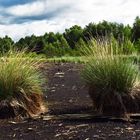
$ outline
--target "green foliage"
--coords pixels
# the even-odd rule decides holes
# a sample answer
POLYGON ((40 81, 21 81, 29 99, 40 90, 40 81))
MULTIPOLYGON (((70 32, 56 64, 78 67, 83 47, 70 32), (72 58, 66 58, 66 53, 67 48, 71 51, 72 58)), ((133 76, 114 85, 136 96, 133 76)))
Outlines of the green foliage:
POLYGON ((126 38, 121 44, 123 49, 123 53, 126 54, 132 54, 137 53, 137 49, 134 43, 130 41, 130 40, 126 38))
POLYGON ((27 95, 34 94, 38 94, 42 93, 41 90, 41 85, 42 79, 41 75, 38 71, 38 65, 39 65, 37 60, 35 61, 32 59, 30 59, 30 56, 25 54, 23 50, 23 52, 21 52, 10 51, 2 57, 0 59, 0 100, 5 99, 13 98, 14 96, 19 94, 22 93, 26 93, 27 95))
POLYGON ((82 37, 83 30, 80 26, 76 25, 70 28, 71 29, 66 29, 64 35, 64 36, 66 39, 69 45, 73 50, 75 47, 76 42, 82 37))
POLYGON ((70 56, 63 56, 61 57, 57 57, 49 58, 48 57, 47 62, 53 62, 62 63, 60 62, 64 63, 68 62, 77 63, 86 63, 87 62, 85 58, 86 57, 79 57, 81 56, 76 57, 70 56))
POLYGON ((140 39, 139 39, 134 43, 135 47, 135 48, 139 55, 140 51, 140 39))
POLYGON ((119 46, 121 44, 116 42, 116 46, 115 48, 112 44, 110 40, 108 43, 108 40, 103 42, 99 40, 92 40, 90 43, 90 47, 88 47, 85 51, 86 57, 87 55, 88 62, 85 66, 84 70, 82 72, 82 76, 89 88, 89 92, 90 96, 93 101, 94 108, 100 113, 108 113, 110 110, 111 116, 114 112, 116 116, 117 115, 124 115, 128 110, 128 108, 126 104, 130 104, 134 103, 133 98, 131 94, 133 89, 138 86, 140 85, 140 81, 139 76, 140 73, 137 65, 134 65, 133 62, 128 59, 127 60, 127 55, 123 54, 123 45, 119 46), (130 99, 129 101, 127 100, 130 99))
POLYGON ((108 93, 112 92, 112 95, 115 91, 115 93, 124 94, 129 94, 132 89, 138 84, 139 84, 139 71, 137 66, 127 59, 127 56, 123 55, 123 50, 124 45, 120 45, 117 41, 115 48, 109 40, 109 42, 107 41, 93 40, 90 43, 90 47, 86 49, 85 48, 85 53, 89 61, 86 65, 84 70, 82 73, 82 75, 85 81, 89 86, 90 87, 95 87, 103 93, 108 93))
POLYGON ((82 38, 80 38, 75 45, 77 47, 74 49, 78 50, 82 48, 84 48, 88 45, 87 44, 82 38))
POLYGON ((19 50, 21 50, 28 47, 28 51, 32 52, 36 52, 38 54, 44 54, 48 57, 52 57, 56 56, 61 57, 59 56, 69 55, 73 56, 75 55, 79 55, 79 50, 82 50, 83 46, 85 46, 81 44, 88 44, 87 43, 91 38, 95 38, 110 37, 114 36, 113 37, 120 42, 125 41, 127 41, 128 44, 125 49, 127 54, 128 49, 132 51, 140 50, 139 48, 140 30, 140 21, 139 17, 136 17, 133 27, 126 25, 113 22, 108 22, 104 20, 104 21, 97 23, 89 23, 88 25, 83 28, 77 25, 75 25, 68 29, 66 29, 64 33, 56 33, 50 32, 45 34, 41 36, 37 36, 33 35, 24 37, 26 38, 21 38, 20 40, 15 43, 13 42, 11 38, 8 37, 0 38, 0 52, 7 52, 10 48, 12 46, 19 50), (81 45, 76 45, 80 43, 81 45), (134 42, 135 46, 133 44, 134 42))
POLYGON ((4 38, 0 38, 0 53, 4 53, 8 51, 12 48, 14 43, 10 37, 6 36, 4 38))
POLYGON ((140 37, 140 18, 138 17, 137 16, 133 25, 132 32, 132 41, 138 41, 138 40, 140 37))

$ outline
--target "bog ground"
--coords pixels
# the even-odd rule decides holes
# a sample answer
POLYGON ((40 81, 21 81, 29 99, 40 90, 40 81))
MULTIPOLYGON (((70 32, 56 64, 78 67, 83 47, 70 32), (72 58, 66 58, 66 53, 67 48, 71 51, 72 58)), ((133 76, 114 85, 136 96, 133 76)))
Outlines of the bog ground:
POLYGON ((59 119, 51 120, 45 120, 45 115, 55 115, 55 116, 67 114, 88 114, 92 112, 92 102, 89 97, 87 88, 82 81, 80 77, 80 71, 84 64, 64 63, 56 63, 58 64, 50 63, 46 63, 41 66, 41 69, 44 75, 48 80, 48 86, 44 85, 45 94, 47 103, 49 106, 49 112, 40 118, 38 119, 27 119, 20 122, 15 122, 17 121, 12 119, 6 120, 0 120, 0 128, 1 132, 0 136, 0 140, 41 140, 41 139, 46 140, 105 140, 119 140, 117 139, 124 140, 140 140, 140 122, 132 122, 134 123, 120 121, 120 120, 109 121, 108 119, 104 120, 100 119, 98 120, 94 120, 89 118, 81 119, 69 119, 57 120, 59 119))

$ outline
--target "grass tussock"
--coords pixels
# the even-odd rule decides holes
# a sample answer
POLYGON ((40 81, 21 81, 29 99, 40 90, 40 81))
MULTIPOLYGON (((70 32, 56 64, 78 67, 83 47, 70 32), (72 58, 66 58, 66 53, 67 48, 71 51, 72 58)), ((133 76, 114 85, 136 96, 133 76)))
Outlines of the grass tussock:
POLYGON ((85 68, 82 73, 82 76, 86 83, 89 87, 89 93, 93 101, 94 107, 98 112, 108 114, 108 113, 118 115, 123 115, 130 110, 127 105, 133 103, 134 107, 138 105, 131 100, 133 100, 132 91, 134 88, 138 87, 140 83, 139 76, 140 72, 139 71, 138 66, 134 65, 128 58, 127 60, 127 54, 124 53, 124 49, 123 47, 124 45, 116 41, 112 43, 111 40, 94 40, 94 39, 89 43, 89 47, 84 50, 85 55, 87 56, 88 62, 85 67, 85 68), (129 103, 125 101, 125 100, 129 99, 129 103))
POLYGON ((21 115, 22 113, 25 115, 33 116, 40 113, 44 111, 45 108, 43 104, 42 93, 41 87, 43 80, 42 76, 38 69, 39 67, 39 63, 38 61, 31 58, 31 56, 27 56, 24 51, 16 52, 18 51, 9 51, 7 54, 3 55, 0 59, 0 100, 1 102, 0 111, 4 110, 5 107, 10 106, 12 107, 14 112, 15 116, 19 114, 21 115))

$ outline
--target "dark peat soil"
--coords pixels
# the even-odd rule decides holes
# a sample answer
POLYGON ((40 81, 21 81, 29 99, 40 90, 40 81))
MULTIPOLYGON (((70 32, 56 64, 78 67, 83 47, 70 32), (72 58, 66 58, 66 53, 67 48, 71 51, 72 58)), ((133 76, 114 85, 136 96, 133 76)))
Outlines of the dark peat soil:
POLYGON ((36 119, 26 119, 21 121, 17 121, 13 119, 4 120, 0 120, 0 140, 140 140, 140 122, 134 123, 118 121, 113 121, 98 119, 96 121, 89 118, 80 119, 80 117, 75 119, 52 119, 54 120, 44 119, 46 115, 57 116, 61 115, 65 117, 65 114, 87 114, 92 112, 92 102, 89 97, 87 88, 82 81, 80 77, 80 71, 83 67, 83 64, 65 63, 60 63, 54 64, 46 63, 41 66, 41 69, 44 75, 48 80, 48 85, 43 85, 45 95, 49 108, 49 112, 40 118, 36 119))

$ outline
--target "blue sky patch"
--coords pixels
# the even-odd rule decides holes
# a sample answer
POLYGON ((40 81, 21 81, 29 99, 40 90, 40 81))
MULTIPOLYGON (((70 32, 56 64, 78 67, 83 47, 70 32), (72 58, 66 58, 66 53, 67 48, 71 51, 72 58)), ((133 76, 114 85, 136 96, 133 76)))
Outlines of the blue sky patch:
POLYGON ((0 6, 5 7, 13 6, 16 5, 29 3, 34 1, 36 0, 0 0, 0 6))

